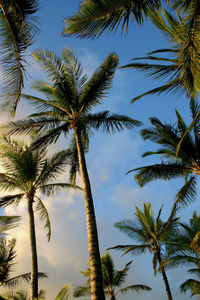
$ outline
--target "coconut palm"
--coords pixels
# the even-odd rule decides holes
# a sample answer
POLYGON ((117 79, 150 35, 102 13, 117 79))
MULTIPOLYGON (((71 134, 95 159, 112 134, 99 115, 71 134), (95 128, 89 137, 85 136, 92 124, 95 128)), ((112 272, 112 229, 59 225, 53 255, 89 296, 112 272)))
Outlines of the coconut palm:
POLYGON ((119 222, 115 223, 115 227, 122 231, 126 234, 132 239, 138 242, 137 244, 129 245, 120 245, 110 248, 113 249, 118 249, 124 251, 124 254, 130 253, 135 254, 143 253, 147 251, 153 254, 153 258, 152 262, 154 271, 154 275, 156 275, 158 266, 163 278, 167 295, 168 296, 168 300, 172 300, 172 296, 170 287, 168 279, 165 270, 164 266, 162 265, 163 257, 165 253, 165 249, 171 242, 171 237, 176 229, 178 219, 174 216, 176 211, 175 207, 173 208, 170 216, 166 222, 161 221, 161 214, 162 208, 160 209, 156 218, 155 219, 152 212, 152 208, 150 203, 144 203, 144 207, 143 212, 136 206, 135 220, 126 220, 119 222))
MULTIPOLYGON (((115 268, 112 257, 109 253, 107 253, 102 256, 101 255, 101 260, 103 280, 104 290, 105 295, 109 297, 111 300, 115 300, 117 295, 119 293, 123 294, 128 292, 131 291, 139 293, 141 291, 149 291, 152 289, 151 288, 145 285, 140 284, 132 285, 121 288, 122 285, 125 281, 129 271, 132 261, 128 262, 122 270, 117 271, 115 268)), ((91 294, 90 277, 91 270, 89 268, 80 273, 82 273, 84 277, 88 278, 84 286, 78 286, 74 291, 73 296, 75 297, 79 297, 86 296, 91 294)))
POLYGON ((35 229, 34 210, 35 203, 36 205, 35 210, 39 212, 41 220, 45 222, 45 226, 48 230, 47 234, 49 241, 51 234, 51 228, 48 213, 43 203, 38 194, 40 192, 49 196, 51 196, 56 190, 72 188, 76 186, 66 183, 56 183, 55 180, 58 175, 66 168, 68 157, 66 151, 64 151, 57 153, 50 159, 46 157, 46 148, 44 147, 34 150, 26 144, 11 140, 8 138, 4 137, 1 144, 0 158, 4 171, 0 173, 0 188, 5 191, 13 193, 0 198, 0 207, 4 207, 10 205, 18 205, 23 198, 26 198, 28 206, 29 226, 31 257, 31 299, 38 299, 38 267, 37 254, 35 229), (18 193, 13 194, 14 190, 18 193))
POLYGON ((87 224, 89 256, 90 255, 92 299, 104 300, 98 238, 91 187, 87 169, 84 151, 88 146, 89 136, 94 128, 97 130, 101 127, 108 132, 119 131, 137 126, 141 123, 126 116, 113 113, 107 111, 91 113, 96 106, 102 102, 102 98, 107 94, 108 90, 111 86, 115 70, 118 64, 118 59, 117 55, 113 53, 109 55, 102 64, 92 76, 89 81, 83 73, 82 67, 74 53, 70 50, 65 48, 62 53, 62 59, 56 56, 53 52, 46 50, 44 54, 41 48, 32 54, 39 63, 40 63, 50 79, 49 82, 38 81, 34 82, 32 86, 39 92, 44 93, 45 99, 27 95, 23 96, 33 103, 40 112, 32 115, 27 119, 20 121, 9 123, 10 134, 35 132, 35 130, 42 135, 35 144, 35 146, 56 142, 63 132, 66 137, 71 131, 74 135, 72 140, 75 147, 78 158, 79 165, 75 164, 75 171, 80 165, 80 172, 83 184, 87 224))
POLYGON ((1 49, 0 53, 1 59, 1 66, 3 66, 3 74, 4 94, 6 94, 9 106, 14 114, 16 109, 16 108, 23 85, 24 71, 25 53, 27 49, 33 42, 34 35, 37 31, 35 24, 35 18, 32 17, 38 11, 38 0, 23 0, 25 1, 17 0, 14 1, 10 0, 0 0, 0 33, 1 49))
POLYGON ((176 268, 182 266, 193 266, 188 271, 188 273, 197 277, 197 279, 193 278, 190 278, 184 281, 180 286, 181 291, 185 293, 187 291, 191 291, 191 295, 200 295, 200 283, 199 279, 200 273, 200 255, 199 257, 200 251, 199 241, 200 223, 200 218, 195 211, 192 218, 189 220, 189 224, 185 222, 179 222, 179 226, 174 234, 171 239, 171 243, 168 248, 167 255, 163 264, 167 268, 176 268))
MULTIPOLYGON (((200 136, 200 117, 197 118, 193 127, 183 140, 178 156, 177 158, 176 151, 177 146, 184 135, 188 128, 178 111, 176 111, 177 125, 173 126, 170 124, 164 124, 156 118, 150 118, 150 121, 153 127, 142 130, 141 134, 143 138, 156 142, 161 148, 156 151, 149 151, 144 153, 143 157, 151 155, 159 155, 163 158, 161 163, 146 166, 131 170, 127 173, 134 171, 138 172, 135 177, 140 186, 143 186, 147 183, 157 179, 170 180, 176 178, 184 178, 184 184, 178 192, 176 196, 177 201, 185 205, 194 200, 197 192, 197 179, 200 172, 199 162, 200 154, 199 150, 200 136)), ((199 114, 200 108, 196 100, 191 100, 190 107, 192 118, 199 114)))

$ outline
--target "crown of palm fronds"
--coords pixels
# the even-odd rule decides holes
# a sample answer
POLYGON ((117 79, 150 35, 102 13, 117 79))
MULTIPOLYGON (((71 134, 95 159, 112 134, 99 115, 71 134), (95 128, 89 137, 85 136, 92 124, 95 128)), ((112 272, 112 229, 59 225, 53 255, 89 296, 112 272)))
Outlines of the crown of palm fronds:
POLYGON ((149 14, 154 24, 167 38, 172 46, 169 48, 156 50, 148 53, 147 57, 135 58, 134 57, 133 62, 122 67, 123 68, 133 68, 145 72, 147 75, 152 77, 156 80, 166 80, 165 84, 148 91, 132 99, 132 103, 137 100, 146 95, 166 93, 173 92, 181 94, 184 92, 190 97, 196 98, 200 88, 200 43, 199 34, 200 24, 195 21, 192 22, 188 15, 183 19, 179 16, 179 13, 177 18, 165 10, 162 10, 162 15, 158 12, 150 12, 149 14), (134 62, 139 60, 146 60, 148 63, 134 62), (160 56, 156 56, 156 54, 160 54, 160 56), (165 53, 165 57, 161 56, 165 53))

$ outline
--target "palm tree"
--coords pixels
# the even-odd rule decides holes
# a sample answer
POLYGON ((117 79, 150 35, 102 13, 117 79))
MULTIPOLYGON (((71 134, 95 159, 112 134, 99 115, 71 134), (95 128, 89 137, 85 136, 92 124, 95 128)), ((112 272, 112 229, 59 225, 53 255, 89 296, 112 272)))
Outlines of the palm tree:
POLYGON ((3 104, 9 105, 14 115, 17 106, 23 85, 24 71, 25 71, 24 66, 24 55, 28 47, 33 43, 33 39, 37 31, 37 27, 35 25, 35 19, 31 17, 37 12, 38 8, 38 0, 26 0, 22 1, 18 0, 13 1, 11 0, 0 0, 0 33, 1 49, 0 53, 1 57, 1 65, 3 66, 4 74, 3 72, 4 93, 6 94, 8 102, 3 104))
POLYGON ((177 210, 173 208, 170 216, 166 222, 164 222, 160 219, 162 208, 160 209, 156 219, 153 216, 151 205, 150 203, 144 203, 144 208, 142 212, 137 206, 135 216, 137 220, 126 220, 119 222, 115 223, 115 227, 122 231, 134 240, 138 241, 138 244, 130 245, 118 245, 109 249, 116 249, 123 250, 125 254, 130 253, 134 254, 143 253, 147 251, 153 254, 153 258, 152 262, 155 276, 157 272, 157 265, 159 265, 159 271, 161 272, 165 286, 166 291, 168 298, 168 300, 172 300, 172 296, 167 276, 165 270, 164 266, 162 265, 164 252, 165 248, 172 242, 170 240, 176 228, 177 222, 178 219, 173 216, 177 210))
POLYGON ((176 230, 175 234, 171 237, 171 243, 167 250, 167 255, 164 261, 163 260, 163 265, 167 268, 176 268, 180 266, 193 266, 188 271, 189 274, 197 276, 197 279, 189 278, 183 282, 180 286, 181 292, 191 291, 191 296, 196 295, 200 295, 200 281, 198 280, 200 275, 200 257, 199 255, 200 251, 199 242, 200 222, 200 218, 195 211, 192 218, 189 221, 189 225, 185 222, 179 222, 179 226, 176 230))
MULTIPOLYGON (((115 268, 112 257, 108 252, 101 257, 102 272, 103 278, 104 292, 106 296, 108 296, 111 300, 115 300, 118 293, 124 294, 125 293, 129 291, 133 291, 138 293, 141 291, 149 291, 152 289, 151 288, 145 285, 140 284, 127 286, 123 288, 121 288, 122 285, 126 279, 132 261, 128 262, 122 270, 118 271, 115 268)), ((88 278, 84 286, 78 286, 74 291, 73 296, 75 297, 79 297, 86 296, 91 294, 90 277, 91 270, 89 268, 80 273, 82 273, 84 277, 88 278)))
MULTIPOLYGON (((140 135, 144 138, 155 142, 162 147, 156 151, 149 151, 143 154, 143 157, 151 155, 161 155, 162 159, 161 163, 146 166, 131 170, 127 173, 134 171, 138 172, 135 177, 140 186, 143 186, 147 183, 157 179, 170 180, 176 178, 182 178, 185 180, 184 184, 178 192, 176 196, 177 201, 185 205, 193 201, 197 192, 196 188, 197 184, 197 177, 200 173, 200 168, 199 164, 200 154, 199 150, 200 140, 199 130, 200 126, 200 117, 197 118, 193 127, 182 142, 178 158, 176 152, 177 146, 184 135, 188 128, 178 111, 176 111, 177 125, 173 126, 170 124, 164 124, 159 120, 155 118, 151 118, 150 121, 153 126, 150 128, 142 130, 140 135)), ((192 118, 199 114, 200 108, 196 101, 192 99, 190 107, 192 118)))
POLYGON ((48 230, 48 240, 50 239, 51 233, 50 221, 49 218, 48 213, 42 201, 38 195, 38 192, 51 196, 56 190, 63 189, 67 189, 76 186, 66 183, 55 183, 56 176, 63 172, 67 164, 68 156, 65 150, 56 154, 49 160, 46 156, 46 147, 42 147, 39 149, 34 150, 29 146, 24 143, 13 141, 5 137, 2 142, 0 155, 4 172, 0 173, 0 188, 5 191, 10 192, 17 190, 19 193, 4 196, 0 198, 0 207, 4 207, 10 205, 18 205, 23 198, 26 198, 28 206, 29 226, 31 257, 31 299, 38 299, 38 268, 35 226, 34 213, 33 207, 36 202, 36 206, 35 210, 39 212, 41 220, 45 222, 45 226, 48 230))
MULTIPOLYGON (((117 55, 113 53, 109 55, 93 75, 89 81, 83 73, 82 67, 74 53, 70 50, 65 48, 62 53, 62 59, 58 58, 53 52, 46 50, 44 54, 41 48, 32 54, 38 62, 42 65, 43 69, 48 75, 50 82, 37 81, 33 84, 33 88, 45 95, 46 100, 25 94, 24 97, 32 102, 40 112, 28 117, 30 118, 20 121, 9 123, 10 134, 35 132, 42 133, 42 135, 35 144, 35 146, 56 142, 59 137, 63 132, 66 137, 72 130, 74 135, 72 140, 76 150, 84 191, 88 238, 88 243, 91 271, 91 292, 93 300, 104 300, 100 255, 95 215, 91 188, 86 163, 84 151, 88 146, 89 136, 93 128, 97 130, 102 126, 107 132, 119 131, 136 126, 139 126, 141 123, 126 116, 113 113, 107 111, 91 113, 91 110, 101 103, 102 99, 106 94, 112 83, 114 73, 118 64, 118 59, 117 55)), ((77 164, 74 164, 74 170, 77 170, 77 164)))
POLYGON ((186 15, 182 17, 179 11, 177 11, 177 17, 162 9, 162 15, 158 12, 150 12, 149 15, 154 24, 167 38, 171 46, 170 48, 154 50, 150 52, 144 57, 134 58, 131 63, 120 68, 134 68, 144 72, 149 76, 153 77, 156 80, 160 79, 166 82, 162 85, 150 90, 132 99, 131 103, 132 103, 144 96, 154 94, 158 94, 172 92, 181 94, 185 91, 189 98, 197 98, 200 87, 200 48, 199 31, 200 27, 199 18, 199 1, 195 0, 190 5, 186 15), (147 63, 139 62, 146 59, 147 63), (165 57, 161 57, 164 53, 165 57))

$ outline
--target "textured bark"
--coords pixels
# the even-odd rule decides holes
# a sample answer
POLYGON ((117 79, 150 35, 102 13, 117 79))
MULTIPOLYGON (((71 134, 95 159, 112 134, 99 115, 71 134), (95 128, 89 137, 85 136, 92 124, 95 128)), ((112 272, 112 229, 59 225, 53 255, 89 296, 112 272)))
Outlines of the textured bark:
MULTIPOLYGON (((172 296, 171 291, 168 280, 164 267, 159 268, 161 269, 161 273, 163 278, 164 284, 165 282, 165 287, 168 298, 168 300, 173 300, 172 296)), ((157 253, 158 261, 159 261, 159 265, 161 265, 162 261, 160 252, 158 249, 157 253)))
POLYGON ((101 262, 99 248, 97 228, 94 208, 92 195, 90 183, 87 169, 85 157, 81 139, 79 132, 77 127, 74 127, 78 156, 83 187, 85 201, 86 219, 87 226, 88 242, 88 247, 90 260, 91 276, 91 300, 104 300, 105 298, 103 288, 103 281, 101 267, 101 262))
POLYGON ((38 269, 37 250, 36 245, 35 226, 34 216, 33 207, 33 199, 28 199, 28 205, 29 225, 30 242, 31 258, 31 288, 30 293, 31 298, 29 299, 33 300, 38 299, 38 269))

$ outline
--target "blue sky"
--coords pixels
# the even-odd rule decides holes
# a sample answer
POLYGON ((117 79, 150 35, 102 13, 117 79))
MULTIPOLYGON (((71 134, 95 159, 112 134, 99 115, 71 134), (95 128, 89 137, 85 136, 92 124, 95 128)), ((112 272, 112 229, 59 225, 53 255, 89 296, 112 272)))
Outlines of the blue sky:
MULTIPOLYGON (((163 218, 167 218, 173 202, 174 195, 180 186, 181 182, 157 182, 149 184, 142 189, 135 182, 133 174, 125 175, 127 170, 160 160, 140 157, 143 152, 151 149, 155 146, 149 142, 144 142, 139 135, 140 128, 111 135, 99 132, 91 137, 90 151, 87 155, 87 160, 93 192, 98 226, 101 254, 105 253, 107 248, 116 244, 131 243, 129 239, 113 227, 114 222, 126 219, 133 218, 135 204, 141 208, 144 202, 151 202, 156 214, 163 203, 163 218)), ((38 48, 53 50, 59 56, 64 46, 71 48, 82 62, 86 73, 90 76, 110 52, 117 52, 121 65, 129 63, 131 58, 145 55, 149 51, 165 47, 169 44, 157 29, 153 27, 149 21, 142 28, 135 24, 130 24, 128 34, 121 35, 119 31, 115 34, 104 33, 98 40, 80 40, 61 36, 64 26, 64 18, 73 15, 81 2, 77 0, 71 1, 63 1, 43 0, 38 14, 40 21, 40 32, 33 46, 29 49, 28 58, 29 63, 25 92, 31 94, 35 93, 30 88, 31 79, 44 78, 39 67, 34 63, 30 56, 31 52, 38 48)), ((86 267, 88 258, 84 205, 82 194, 73 193, 59 194, 52 199, 44 199, 49 212, 53 229, 51 242, 47 243, 44 231, 38 221, 38 246, 40 271, 46 271, 49 275, 49 279, 41 281, 40 287, 47 290, 48 299, 53 300, 58 290, 66 283, 70 281, 73 287, 84 282, 79 271, 86 267)), ((154 116, 159 118, 163 121, 175 121, 175 107, 188 118, 189 101, 184 96, 176 97, 170 94, 163 96, 147 96, 130 107, 130 100, 135 96, 157 85, 155 82, 136 71, 130 70, 118 70, 115 75, 113 86, 103 104, 98 110, 108 109, 114 112, 126 114, 143 122, 145 126, 149 126, 148 118, 154 116)), ((156 299, 163 300, 167 298, 160 273, 154 278, 151 261, 152 259, 150 255, 120 257, 120 253, 112 252, 113 256, 118 268, 122 268, 127 261, 133 260, 127 284, 143 283, 153 288, 151 293, 144 292, 139 295, 129 294, 119 298, 125 300, 129 300, 136 296, 138 300, 145 299, 156 299)), ((24 215, 21 226, 16 234, 18 245, 18 262, 15 268, 17 273, 22 272, 27 272, 30 265, 29 256, 29 245, 27 228, 26 202, 16 209, 10 208, 6 209, 6 213, 20 214, 24 215)), ((174 299, 187 299, 188 295, 179 294, 178 286, 183 282, 186 273, 180 269, 168 273, 174 299)), ((21 118, 33 112, 33 108, 22 100, 19 106, 16 118, 21 118)), ((182 210, 181 214, 185 220, 191 217, 194 209, 198 210, 197 201, 190 207, 182 210)), ((67 144, 66 140, 60 139, 58 143, 50 148, 50 153, 66 148, 67 144)), ((65 173, 61 179, 66 180, 65 173)))

